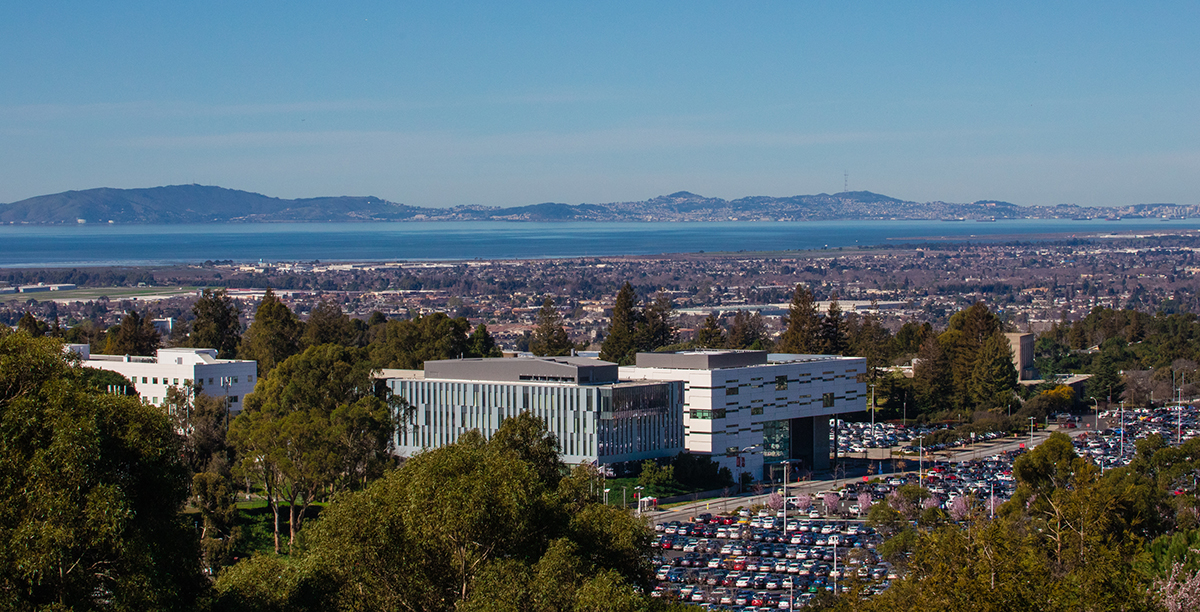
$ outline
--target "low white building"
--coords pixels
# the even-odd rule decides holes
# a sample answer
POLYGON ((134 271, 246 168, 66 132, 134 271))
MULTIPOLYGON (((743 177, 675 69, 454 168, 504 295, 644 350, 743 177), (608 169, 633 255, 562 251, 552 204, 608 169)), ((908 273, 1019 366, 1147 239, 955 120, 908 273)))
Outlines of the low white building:
POLYGON ((865 358, 824 355, 769 354, 762 351, 701 350, 676 353, 638 353, 636 366, 620 367, 620 378, 628 380, 675 380, 684 382, 684 424, 686 449, 691 453, 707 455, 736 476, 746 471, 756 479, 776 480, 782 477, 784 463, 802 470, 828 470, 830 447, 829 416, 841 413, 862 411, 866 409, 865 358))
POLYGON ((197 392, 203 392, 214 397, 228 397, 231 413, 241 411, 243 397, 253 391, 256 381, 257 363, 252 360, 237 360, 217 359, 217 349, 189 348, 166 348, 158 350, 155 357, 120 355, 92 355, 87 344, 69 344, 65 347, 81 356, 83 366, 117 372, 130 380, 143 400, 156 405, 162 405, 170 387, 182 387, 190 381, 197 392))

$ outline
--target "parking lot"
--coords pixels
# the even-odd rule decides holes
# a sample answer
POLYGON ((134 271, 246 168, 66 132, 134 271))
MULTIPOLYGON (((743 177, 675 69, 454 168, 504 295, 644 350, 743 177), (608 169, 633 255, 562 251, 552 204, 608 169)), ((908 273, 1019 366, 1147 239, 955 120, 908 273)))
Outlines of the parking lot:
MULTIPOLYGON (((927 452, 921 473, 901 473, 872 477, 867 481, 839 479, 794 484, 788 489, 786 522, 781 508, 714 516, 703 509, 709 507, 764 506, 770 499, 765 495, 698 502, 686 516, 656 523, 655 556, 658 583, 652 595, 688 601, 708 609, 750 611, 800 608, 820 592, 860 585, 863 596, 884 591, 903 571, 882 560, 876 552, 883 539, 863 521, 873 504, 886 503, 900 486, 918 483, 930 492, 921 509, 941 508, 952 521, 988 514, 1014 494, 1016 484, 1011 465, 1027 448, 1027 437, 978 436, 976 441, 962 449, 947 448, 939 457, 927 452)), ((1135 454, 1137 441, 1158 433, 1169 446, 1200 435, 1200 408, 1187 406, 1106 411, 1097 416, 1053 418, 1050 429, 1071 435, 1077 451, 1106 469, 1127 464, 1135 454)), ((916 431, 844 422, 846 431, 866 433, 846 440, 849 449, 855 438, 897 451, 920 434, 916 431)), ((1033 439, 1039 443, 1048 433, 1042 430, 1033 439)), ((681 517, 679 510, 668 516, 681 517)))
POLYGON ((833 590, 838 583, 843 588, 852 581, 862 581, 870 592, 882 591, 896 575, 889 564, 881 563, 875 550, 881 540, 875 532, 860 521, 825 518, 787 518, 786 525, 780 513, 760 512, 753 516, 744 511, 737 515, 713 516, 703 512, 691 522, 675 521, 657 524, 655 545, 662 551, 657 557, 659 584, 651 595, 681 599, 713 609, 747 610, 768 609, 789 609, 803 605, 822 590, 833 590))

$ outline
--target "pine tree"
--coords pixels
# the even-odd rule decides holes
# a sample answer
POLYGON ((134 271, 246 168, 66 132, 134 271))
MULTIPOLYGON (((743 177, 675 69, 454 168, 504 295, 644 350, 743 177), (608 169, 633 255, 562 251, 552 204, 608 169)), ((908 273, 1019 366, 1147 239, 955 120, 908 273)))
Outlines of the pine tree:
POLYGON ((624 365, 633 364, 637 348, 637 331, 642 318, 636 308, 636 296, 630 284, 626 282, 619 291, 615 300, 610 324, 601 348, 600 359, 624 365))
POLYGON ((194 319, 191 326, 191 331, 186 340, 188 346, 198 348, 213 348, 218 350, 218 358, 229 359, 235 357, 241 337, 240 310, 224 289, 212 290, 206 288, 192 308, 194 319))
POLYGON ((1013 400, 1013 393, 1017 386, 1017 373, 1012 361, 1012 352, 1006 338, 1001 333, 995 333, 982 344, 973 373, 971 389, 976 406, 989 409, 1009 406, 1013 400))
POLYGON ((574 347, 564 327, 562 318, 555 308, 553 300, 547 296, 537 314, 537 324, 530 342, 530 351, 539 356, 562 356, 569 355, 574 347))
POLYGON ((801 284, 797 284, 795 288, 789 311, 784 320, 785 330, 780 338, 778 348, 780 352, 796 354, 809 354, 817 352, 819 348, 818 338, 820 329, 820 320, 817 314, 812 292, 801 284))
POLYGON ((847 343, 844 322, 840 306, 835 295, 824 318, 821 322, 820 335, 820 348, 822 354, 833 355, 840 355, 845 352, 847 343))
POLYGON ((148 313, 144 317, 139 315, 135 310, 130 310, 122 319, 121 323, 117 326, 108 330, 104 353, 112 355, 129 355, 152 356, 160 344, 161 338, 148 313))
POLYGON ((922 345, 913 366, 913 386, 922 412, 940 412, 950 409, 953 405, 953 389, 950 376, 950 362, 938 339, 930 336, 922 345))
POLYGON ((676 343, 676 330, 673 319, 674 308, 670 298, 664 293, 660 291, 652 302, 643 309, 642 323, 639 328, 637 336, 638 349, 648 352, 676 343))
POLYGON ((706 318, 702 327, 697 331, 695 341, 697 346, 703 348, 718 348, 722 347, 726 344, 725 335, 725 331, 721 326, 715 314, 711 313, 706 318))

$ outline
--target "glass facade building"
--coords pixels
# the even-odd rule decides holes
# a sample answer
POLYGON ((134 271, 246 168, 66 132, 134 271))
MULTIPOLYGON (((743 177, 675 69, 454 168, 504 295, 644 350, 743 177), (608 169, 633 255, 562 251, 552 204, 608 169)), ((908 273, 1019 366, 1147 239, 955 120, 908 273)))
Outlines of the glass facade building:
POLYGON ((394 439, 397 451, 405 456, 455 442, 461 434, 477 429, 488 440, 506 419, 528 412, 541 419, 558 440, 564 462, 574 464, 588 462, 602 464, 644 460, 674 455, 684 450, 683 423, 683 384, 675 381, 647 381, 623 382, 616 379, 616 365, 589 359, 565 357, 448 360, 427 363, 424 371, 384 371, 382 377, 392 394, 408 401, 413 408, 410 419, 399 419, 394 439))

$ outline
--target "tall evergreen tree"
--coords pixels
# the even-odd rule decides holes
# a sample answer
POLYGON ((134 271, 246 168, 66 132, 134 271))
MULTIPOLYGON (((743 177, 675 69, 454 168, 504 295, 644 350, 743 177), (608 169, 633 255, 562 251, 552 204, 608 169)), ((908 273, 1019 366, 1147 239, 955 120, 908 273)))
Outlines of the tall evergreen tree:
POLYGON ((725 336, 725 331, 714 313, 710 313, 706 318, 702 327, 697 330, 695 340, 696 345, 701 348, 719 348, 724 347, 726 343, 725 336))
POLYGON ((660 291, 652 302, 643 309, 642 324, 638 332, 638 348, 642 351, 653 351, 676 343, 676 329, 673 319, 674 307, 669 296, 660 291))
POLYGON ((975 402, 975 394, 972 387, 975 368, 984 342, 991 336, 1002 332, 1001 321, 981 302, 977 302, 970 307, 954 314, 949 321, 947 330, 939 336, 939 341, 949 360, 951 368, 951 378, 954 390, 953 399, 958 408, 965 409, 973 407, 975 402))
POLYGON ((797 284, 795 288, 790 306, 784 322, 785 329, 779 340, 778 350, 785 353, 800 354, 811 354, 819 351, 820 320, 817 313, 812 293, 803 284, 797 284))
POLYGON ((848 354, 864 357, 866 361, 868 375, 872 380, 876 377, 877 369, 886 366, 891 356, 890 349, 892 345, 890 332, 880 323, 878 315, 872 310, 863 316, 856 318, 855 322, 850 326, 848 342, 848 354))
POLYGON ((731 323, 726 343, 726 348, 741 350, 749 349, 756 350, 764 350, 769 348, 770 341, 767 335, 766 325, 759 311, 751 314, 739 310, 735 315, 731 323))
POLYGON ((934 413, 949 410, 953 405, 952 395, 954 391, 950 375, 951 366, 946 354, 937 338, 931 336, 922 345, 913 366, 913 385, 921 411, 934 413))
POLYGON ((239 318, 240 312, 236 304, 228 295, 224 288, 216 290, 205 289, 192 308, 194 319, 186 341, 188 346, 198 348, 213 348, 218 350, 218 359, 230 359, 236 356, 238 345, 241 339, 241 326, 239 318))
POLYGON ((1017 373, 1012 361, 1012 353, 1008 342, 1003 334, 995 333, 985 340, 981 347, 972 377, 972 391, 976 406, 987 409, 1003 408, 1012 405, 1017 384, 1017 373))
POLYGON ((530 342, 530 351, 539 356, 562 356, 569 355, 574 347, 563 325, 562 317, 557 311, 551 298, 547 297, 538 312, 537 319, 537 324, 530 342))
POLYGON ((827 313, 821 321, 820 336, 820 346, 822 354, 835 355, 841 355, 846 351, 847 343, 844 321, 840 306, 835 295, 830 303, 827 313))
POLYGON ((148 313, 144 316, 139 315, 135 310, 130 310, 122 319, 121 323, 117 326, 108 330, 104 353, 112 355, 130 355, 153 356, 160 344, 161 338, 148 313))
POLYGON ((609 327, 601 347, 600 359, 624 365, 633 364, 637 348, 637 331, 642 318, 636 307, 636 296, 631 285, 626 281, 619 291, 615 300, 609 327))
POLYGON ((257 362, 259 377, 264 377, 278 364, 289 357, 298 353, 302 324, 288 306, 283 303, 269 287, 256 311, 254 320, 243 337, 239 349, 239 357, 246 359, 252 359, 257 362))

